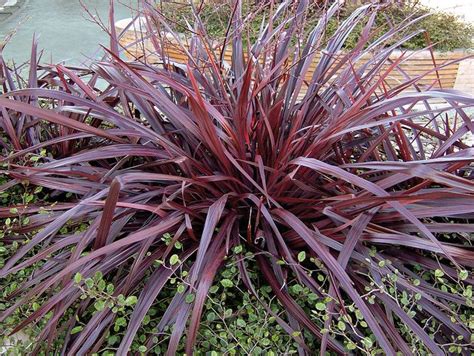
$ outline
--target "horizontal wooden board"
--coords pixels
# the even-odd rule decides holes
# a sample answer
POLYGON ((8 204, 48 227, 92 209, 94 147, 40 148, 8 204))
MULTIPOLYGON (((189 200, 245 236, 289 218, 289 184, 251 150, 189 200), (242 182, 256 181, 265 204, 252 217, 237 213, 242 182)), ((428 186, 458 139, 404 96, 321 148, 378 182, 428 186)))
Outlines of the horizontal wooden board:
MULTIPOLYGON (((435 71, 429 72, 434 67, 430 52, 425 51, 425 53, 418 53, 404 56, 403 62, 399 65, 401 70, 405 72, 409 77, 414 78, 421 75, 425 76, 419 80, 418 84, 423 85, 430 85, 434 83, 438 86, 438 78, 443 88, 453 88, 455 83, 459 67, 459 63, 451 63, 435 71)), ((167 59, 179 63, 187 63, 187 56, 181 46, 172 42, 167 42, 165 46, 167 59)), ((132 33, 126 33, 121 40, 121 44, 126 47, 130 45, 128 49, 129 53, 129 57, 143 58, 143 48, 133 43, 137 37, 132 33)), ((436 65, 439 66, 466 56, 462 53, 451 53, 447 54, 434 52, 436 65)), ((385 81, 390 86, 395 86, 401 82, 405 81, 405 76, 395 69, 388 76, 385 81)), ((146 56, 148 61, 161 61, 159 55, 156 54, 149 40, 146 44, 146 56)), ((322 56, 321 53, 317 53, 305 76, 305 80, 310 80, 322 56)), ((232 51, 228 48, 224 54, 224 60, 230 64, 232 57, 232 51)), ((372 58, 368 55, 362 57, 355 65, 356 68, 372 58)), ((391 60, 397 60, 402 53, 398 53, 391 56, 391 60)), ((338 52, 336 61, 343 59, 343 54, 338 52)), ((384 64, 383 70, 389 68, 384 64)))

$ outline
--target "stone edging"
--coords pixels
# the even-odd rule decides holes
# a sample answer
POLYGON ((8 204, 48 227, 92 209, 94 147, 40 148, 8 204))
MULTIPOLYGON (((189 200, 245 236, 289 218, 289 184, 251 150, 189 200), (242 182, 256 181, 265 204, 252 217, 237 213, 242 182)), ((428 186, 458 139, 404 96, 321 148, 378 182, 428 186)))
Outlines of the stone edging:
POLYGON ((8 19, 18 11, 27 1, 28 0, 0 0, 0 22, 6 21, 8 19))

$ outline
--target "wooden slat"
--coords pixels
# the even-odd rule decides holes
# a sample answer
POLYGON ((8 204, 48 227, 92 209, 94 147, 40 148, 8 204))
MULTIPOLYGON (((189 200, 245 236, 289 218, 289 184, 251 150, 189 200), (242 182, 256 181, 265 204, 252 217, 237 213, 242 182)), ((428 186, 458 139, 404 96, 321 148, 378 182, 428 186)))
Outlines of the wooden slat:
MULTIPOLYGON (((430 85, 435 81, 437 86, 438 76, 441 84, 445 88, 453 88, 459 68, 459 63, 453 63, 442 68, 435 72, 426 73, 433 69, 433 60, 429 52, 419 53, 411 55, 405 55, 404 61, 400 64, 400 68, 411 78, 425 74, 423 78, 419 80, 418 84, 423 85, 430 85)), ((186 63, 187 57, 182 48, 177 44, 170 41, 165 44, 167 59, 180 63, 186 63)), ((462 53, 434 53, 435 61, 438 66, 442 65, 450 61, 462 58, 466 55, 462 53)), ((386 79, 387 85, 392 86, 405 81, 405 76, 396 70, 393 70, 386 79)), ((314 60, 305 76, 306 81, 311 78, 321 58, 321 54, 317 54, 314 60)), ((160 58, 154 51, 150 43, 146 43, 147 48, 150 52, 145 55, 150 62, 154 61, 159 62, 160 58)), ((136 38, 134 32, 130 32, 125 34, 121 40, 121 44, 125 46, 134 42, 136 38)), ((132 45, 129 49, 131 56, 137 58, 143 57, 142 49, 136 45, 132 45)), ((224 60, 230 63, 232 56, 232 52, 229 47, 224 54, 224 60)), ((358 64, 362 65, 372 58, 369 54, 361 58, 358 64)), ((398 59, 401 54, 395 54, 390 57, 393 60, 398 59)), ((337 54, 340 60, 343 58, 343 54, 337 54)), ((388 67, 383 65, 382 70, 388 67)))

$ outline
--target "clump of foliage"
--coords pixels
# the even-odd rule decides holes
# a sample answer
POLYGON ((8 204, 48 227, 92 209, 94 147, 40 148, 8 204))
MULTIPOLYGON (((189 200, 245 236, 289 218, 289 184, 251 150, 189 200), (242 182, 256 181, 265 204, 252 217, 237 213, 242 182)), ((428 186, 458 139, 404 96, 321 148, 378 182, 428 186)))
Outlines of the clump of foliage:
POLYGON ((394 5, 390 7, 388 13, 384 16, 379 18, 378 24, 384 29, 388 29, 387 20, 392 23, 397 23, 402 21, 413 14, 417 16, 425 16, 420 21, 417 27, 425 30, 429 37, 430 42, 427 42, 425 34, 420 34, 411 39, 404 44, 403 48, 416 50, 417 49, 423 48, 432 43, 437 50, 444 51, 451 51, 457 49, 468 49, 473 47, 474 27, 471 23, 465 21, 457 15, 451 13, 438 10, 434 10, 421 4, 417 1, 412 2, 408 1, 400 6, 394 5))
MULTIPOLYGON (((433 44, 436 49, 442 51, 471 48, 473 44, 472 40, 474 36, 474 26, 470 23, 465 21, 455 14, 432 9, 415 0, 404 1, 388 2, 384 5, 384 10, 376 16, 375 25, 378 34, 383 34, 392 26, 401 23, 407 18, 417 16, 421 19, 414 25, 407 28, 405 33, 419 29, 424 29, 429 35, 429 42, 423 32, 404 42, 401 47, 405 49, 421 49, 433 44)), ((225 1, 206 1, 201 3, 197 10, 206 26, 208 33, 214 38, 223 38, 226 34, 226 25, 232 15, 232 3, 225 1)), ((185 2, 161 2, 159 6, 162 12, 176 31, 188 32, 188 21, 193 18, 193 6, 185 2)), ((249 38, 253 40, 257 39, 262 21, 269 16, 271 10, 270 1, 253 1, 249 0, 243 2, 243 13, 249 24, 247 28, 249 38)), ((304 31, 309 33, 318 22, 319 15, 332 1, 326 1, 315 0, 309 2, 306 24, 304 31)), ((344 20, 348 18, 356 8, 357 2, 348 1, 335 16, 328 20, 327 27, 327 35, 332 35, 344 20)), ((359 23, 349 36, 342 48, 347 49, 352 49, 356 46, 364 26, 359 23)), ((397 38, 392 39, 394 40, 385 42, 387 46, 393 43, 397 38)))
MULTIPOLYGON (((33 272, 9 296, 13 302, 0 314, 2 324, 23 310, 23 321, 8 326, 13 333, 39 321, 40 332, 33 352, 104 353, 148 352, 159 346, 160 351, 192 353, 196 344, 219 352, 205 328, 210 323, 216 285, 229 290, 239 285, 224 311, 237 328, 244 328, 248 321, 233 312, 250 299, 272 317, 270 327, 283 330, 300 353, 331 350, 339 354, 353 350, 373 354, 467 352, 472 341, 472 268, 474 264, 472 213, 474 209, 473 150, 464 140, 474 129, 467 107, 474 107, 474 99, 466 94, 419 85, 420 75, 394 85, 386 81, 405 58, 389 59, 395 50, 417 33, 393 40, 419 20, 413 17, 381 34, 373 27, 381 7, 372 4, 356 9, 326 41, 326 23, 340 11, 337 3, 321 14, 319 24, 304 38, 308 1, 283 1, 263 24, 255 42, 244 41, 247 36, 241 1, 235 1, 225 41, 217 50, 196 9, 188 48, 179 34, 169 32, 188 57, 186 67, 167 61, 163 32, 172 28, 157 8, 144 0, 142 13, 157 56, 163 53, 160 64, 147 63, 147 57, 129 63, 120 58, 118 35, 112 30, 109 55, 89 68, 70 68, 62 65, 36 66, 35 43, 27 82, 19 84, 18 74, 2 61, 1 125, 4 131, 2 173, 7 179, 0 188, 3 192, 24 185, 38 191, 39 197, 0 209, 0 217, 9 223, 0 244, 14 253, 0 266, 0 278, 8 278, 33 267, 33 272), (363 29, 353 50, 340 52, 346 40, 361 25, 363 29), (322 54, 312 77, 306 75, 318 51, 322 54), (225 46, 233 47, 231 63, 223 63, 225 46), (432 99, 443 100, 443 105, 431 106, 432 99)), ((261 351, 271 350, 271 334, 254 335, 261 351)), ((254 347, 252 342, 223 342, 221 348, 232 347, 238 352, 254 347)))

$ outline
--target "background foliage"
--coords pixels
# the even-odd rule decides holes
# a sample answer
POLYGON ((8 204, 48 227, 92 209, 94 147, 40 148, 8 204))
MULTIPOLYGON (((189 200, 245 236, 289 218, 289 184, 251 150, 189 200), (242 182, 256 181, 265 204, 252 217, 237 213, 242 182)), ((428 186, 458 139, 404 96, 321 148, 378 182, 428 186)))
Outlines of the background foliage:
MULTIPOLYGON (((435 48, 440 51, 451 51, 457 49, 464 49, 473 48, 474 26, 455 15, 426 7, 416 0, 409 0, 400 2, 390 3, 385 7, 384 11, 379 13, 376 19, 377 34, 381 34, 385 32, 392 26, 401 22, 407 18, 414 16, 426 16, 414 26, 407 28, 405 33, 420 29, 426 30, 435 48)), ((232 13, 232 3, 227 1, 206 1, 199 8, 200 14, 211 36, 215 38, 224 38, 226 26, 232 13)), ((161 2, 160 9, 177 31, 188 31, 186 21, 192 19, 192 10, 186 2, 169 2, 161 2)), ((244 1, 243 13, 251 18, 248 36, 254 41, 258 34, 261 22, 264 18, 268 18, 269 8, 265 5, 266 1, 244 1)), ((356 8, 355 2, 348 2, 338 13, 337 15, 328 21, 328 36, 334 33, 337 28, 356 8)), ((317 23, 320 11, 324 8, 324 1, 315 0, 310 2, 305 31, 309 32, 317 23)), ((403 48, 412 50, 424 48, 430 44, 424 34, 420 34, 402 43, 403 48)), ((356 44, 363 26, 359 24, 349 36, 343 47, 351 50, 356 44)))

